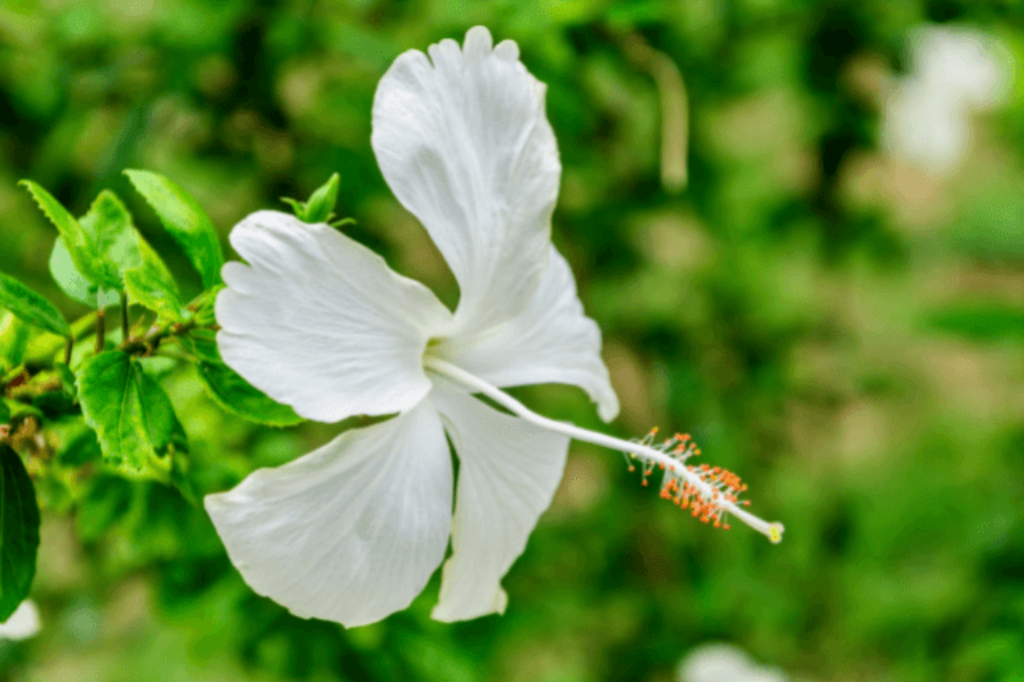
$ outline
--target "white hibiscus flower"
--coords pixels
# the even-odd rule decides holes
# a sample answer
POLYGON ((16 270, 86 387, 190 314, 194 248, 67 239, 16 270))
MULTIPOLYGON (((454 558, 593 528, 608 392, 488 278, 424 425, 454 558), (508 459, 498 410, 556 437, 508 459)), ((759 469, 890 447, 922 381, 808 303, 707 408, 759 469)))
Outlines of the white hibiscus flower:
POLYGON ((274 470, 257 470, 231 491, 206 497, 206 505, 231 559, 251 587, 299 614, 354 626, 374 622, 409 605, 444 559, 450 535, 453 553, 444 565, 440 598, 432 617, 449 622, 503 612, 507 599, 499 583, 521 551, 560 481, 571 437, 634 453, 646 470, 664 464, 672 493, 715 522, 727 511, 776 536, 782 531, 740 510, 721 472, 691 471, 681 463, 693 448, 676 452, 611 438, 537 416, 497 387, 553 382, 580 386, 592 397, 604 421, 614 419, 620 407, 600 355, 600 330, 583 312, 569 265, 550 243, 550 220, 557 196, 560 168, 555 138, 544 112, 544 87, 520 64, 514 41, 494 45, 485 27, 469 30, 463 48, 451 40, 400 56, 382 79, 374 101, 372 144, 387 182, 403 205, 423 223, 455 274, 462 294, 454 315, 423 285, 394 273, 379 256, 325 224, 305 224, 290 215, 264 210, 248 217, 231 231, 231 244, 249 263, 227 263, 222 274, 228 286, 217 298, 218 342, 225 361, 255 386, 309 419, 334 423, 354 415, 398 415, 375 425, 349 430, 318 450, 274 470), (447 434, 460 461, 459 478, 455 488, 447 434), (499 412, 471 394, 484 394, 517 416, 499 412))

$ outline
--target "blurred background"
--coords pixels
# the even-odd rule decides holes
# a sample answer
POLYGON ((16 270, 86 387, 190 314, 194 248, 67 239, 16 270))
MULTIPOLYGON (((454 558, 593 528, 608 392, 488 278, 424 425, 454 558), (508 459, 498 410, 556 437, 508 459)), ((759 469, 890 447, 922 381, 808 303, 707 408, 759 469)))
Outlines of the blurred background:
MULTIPOLYGON (((726 533, 696 523, 629 475, 620 455, 574 443, 561 489, 504 584, 511 598, 507 615, 452 625, 430 621, 438 577, 408 611, 358 630, 296 618, 243 585, 204 513, 171 488, 103 472, 38 483, 45 516, 34 599, 44 628, 24 643, 0 642, 0 679, 34 682, 501 680, 541 682, 757 680, 975 682, 1024 679, 1024 79, 1024 3, 1017 0, 617 0, 257 2, 234 0, 4 0, 0 10, 0 268, 48 294, 72 319, 83 312, 50 282, 46 263, 56 234, 15 182, 31 177, 80 215, 102 187, 118 191, 189 294, 199 282, 120 173, 131 166, 162 172, 196 196, 225 236, 240 217, 290 196, 303 198, 336 170, 342 176, 338 212, 358 222, 345 230, 454 304, 459 296, 452 276, 419 224, 393 199, 370 148, 370 109, 376 84, 395 56, 485 23, 498 39, 516 39, 528 68, 548 86, 547 106, 565 167, 553 239, 574 267, 585 308, 603 329, 606 359, 624 408, 617 422, 604 428, 581 391, 558 386, 516 392, 539 412, 630 438, 656 427, 693 433, 709 463, 727 466, 748 481, 753 512, 786 523, 785 541, 776 547, 738 523, 726 533), (735 646, 751 672, 705 677, 682 659, 712 640, 735 646)), ((165 377, 192 443, 192 473, 202 493, 225 489, 254 468, 284 463, 328 440, 338 426, 258 429, 218 410, 188 371, 165 377)))

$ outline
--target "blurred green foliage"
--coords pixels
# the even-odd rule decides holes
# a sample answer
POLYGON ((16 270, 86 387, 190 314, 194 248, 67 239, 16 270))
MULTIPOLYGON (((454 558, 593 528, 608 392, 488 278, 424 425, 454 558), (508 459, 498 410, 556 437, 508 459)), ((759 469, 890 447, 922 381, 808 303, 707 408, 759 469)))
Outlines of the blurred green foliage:
MULTIPOLYGON (((980 118, 971 153, 956 176, 941 179, 900 166, 880 152, 879 105, 889 81, 903 70, 907 31, 924 22, 970 23, 996 36, 1024 63, 1024 3, 1014 0, 620 0, 258 2, 198 0, 47 2, 6 0, 0 8, 0 266, 55 302, 70 321, 88 312, 50 281, 47 264, 56 234, 15 182, 31 177, 80 216, 102 188, 124 197, 146 239, 164 256, 189 301, 202 287, 186 258, 120 172, 139 167, 165 174, 199 200, 223 238, 246 213, 309 193, 338 172, 338 214, 357 220, 343 229, 454 303, 455 282, 424 232, 387 191, 368 142, 374 86, 395 56, 485 23, 499 39, 516 39, 529 69, 548 86, 548 109, 565 168, 553 239, 573 265, 586 310, 603 328, 608 363, 624 409, 612 431, 629 438, 654 426, 693 433, 709 461, 732 468, 750 483, 754 511, 787 524, 786 542, 776 548, 742 527, 723 534, 695 523, 630 478, 616 455, 574 444, 562 489, 504 584, 511 598, 507 615, 448 626, 429 620, 438 578, 409 611, 355 631, 299 619, 248 589, 230 564, 196 496, 230 487, 255 467, 282 464, 324 442, 338 427, 259 428, 223 412, 204 394, 194 369, 155 366, 192 443, 188 480, 195 492, 106 470, 87 432, 56 433, 76 474, 49 478, 30 466, 45 514, 34 596, 45 618, 43 634, 23 644, 0 643, 0 666, 21 681, 388 680, 673 680, 676 663, 692 646, 712 638, 736 642, 758 659, 812 680, 984 681, 1024 679, 1024 82, 1016 81, 1007 108, 980 118), (659 91, 625 46, 638 39, 673 59, 685 78, 690 108, 689 187, 676 195, 659 184, 659 91)), ((595 413, 579 391, 545 386, 519 392, 538 412, 598 427, 595 413)))

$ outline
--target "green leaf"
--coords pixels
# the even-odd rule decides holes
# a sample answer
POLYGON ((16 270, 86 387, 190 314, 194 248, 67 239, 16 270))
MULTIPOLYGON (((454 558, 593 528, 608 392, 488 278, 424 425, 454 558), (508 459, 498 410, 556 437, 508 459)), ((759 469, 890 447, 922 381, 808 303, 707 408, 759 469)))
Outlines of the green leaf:
POLYGON ((194 334, 187 337, 181 337, 182 344, 197 360, 196 364, 200 380, 210 396, 223 408, 229 412, 253 422, 276 427, 292 426, 304 421, 292 408, 275 401, 254 387, 222 361, 212 337, 205 337, 194 334))
POLYGON ((59 311, 46 299, 19 281, 3 273, 0 273, 0 306, 4 307, 23 321, 51 332, 66 337, 70 337, 71 333, 69 325, 59 311))
POLYGON ((120 287, 121 282, 117 267, 100 249, 88 232, 82 226, 57 200, 38 184, 28 180, 22 180, 19 184, 28 190, 40 208, 48 218, 58 229, 75 267, 93 285, 115 289, 120 287))
POLYGON ((139 236, 129 212, 116 194, 109 190, 103 190, 93 202, 87 214, 81 218, 80 224, 93 240, 98 249, 102 253, 122 271, 141 265, 142 259, 139 249, 139 236))
POLYGON ((78 388, 79 398, 86 423, 96 431, 105 458, 110 464, 126 466, 137 470, 142 468, 150 455, 155 453, 147 433, 141 407, 138 387, 130 356, 119 351, 107 351, 89 358, 81 366, 78 377, 78 388))
POLYGON ((181 300, 173 279, 157 255, 145 241, 140 240, 139 249, 143 260, 140 266, 124 271, 125 287, 132 301, 140 304, 166 318, 183 323, 187 318, 187 312, 181 300))
POLYGON ((192 264, 200 274, 205 288, 210 288, 222 282, 220 272, 224 262, 223 252, 214 226, 199 204, 180 188, 162 175, 142 170, 126 170, 125 173, 136 189, 153 208, 164 227, 181 246, 192 264))
POLYGON ((54 280, 64 293, 74 300, 93 309, 110 307, 119 304, 119 294, 116 289, 102 288, 97 289, 77 268, 64 242, 63 237, 58 237, 55 241, 49 260, 49 270, 54 280))
POLYGON ((224 363, 199 362, 197 366, 201 382, 215 401, 228 411, 250 421, 271 426, 291 426, 299 423, 303 420, 288 406, 276 402, 254 387, 224 363))
POLYGON ((89 463, 99 461, 102 454, 95 432, 90 429, 82 428, 82 430, 70 437, 63 448, 58 452, 58 462, 64 466, 77 468, 89 463))
POLYGON ((0 399, 0 424, 9 424, 11 417, 10 411, 5 402, 0 399))
POLYGON ((39 538, 40 513, 33 485, 18 454, 6 444, 0 444, 0 537, 0 622, 7 620, 28 595, 35 572, 39 538))
POLYGON ((9 420, 13 420, 27 416, 32 416, 38 418, 44 418, 43 412, 33 405, 16 400, 5 398, 1 398, 0 402, 3 402, 9 413, 9 420))
POLYGON ((84 362, 79 373, 78 384, 79 398, 86 423, 94 429, 107 462, 140 471, 151 455, 164 455, 173 448, 185 452, 188 447, 185 433, 166 394, 156 381, 144 372, 141 365, 124 352, 108 351, 92 357, 84 362))
POLYGON ((7 371, 21 364, 24 358, 28 344, 30 327, 13 314, 8 312, 0 316, 0 368, 7 371))
POLYGON ((138 383, 143 417, 150 440, 157 454, 163 456, 173 451, 188 452, 187 436, 175 413, 171 402, 166 393, 156 380, 146 373, 138 363, 133 364, 138 383))
POLYGON ((325 223, 332 217, 338 194, 340 182, 340 176, 335 172, 327 182, 315 191, 305 205, 304 215, 300 218, 306 223, 325 223))
MULTIPOLYGON (((177 297, 177 288, 171 275, 159 257, 137 231, 128 210, 113 192, 104 189, 93 203, 89 211, 79 222, 99 251, 118 267, 125 288, 133 286, 144 291, 156 286, 160 292, 167 292, 160 298, 160 305, 170 295, 172 303, 177 297), (127 272, 142 268, 142 278, 150 283, 147 287, 138 283, 139 275, 135 275, 133 284, 127 281, 127 272)), ((50 257, 50 271, 58 285, 72 298, 94 309, 100 305, 104 308, 119 304, 119 293, 117 289, 101 289, 98 301, 96 290, 76 268, 62 239, 57 239, 50 257)), ((151 308, 146 299, 137 301, 151 308)), ((143 298, 133 294, 133 299, 143 298)))

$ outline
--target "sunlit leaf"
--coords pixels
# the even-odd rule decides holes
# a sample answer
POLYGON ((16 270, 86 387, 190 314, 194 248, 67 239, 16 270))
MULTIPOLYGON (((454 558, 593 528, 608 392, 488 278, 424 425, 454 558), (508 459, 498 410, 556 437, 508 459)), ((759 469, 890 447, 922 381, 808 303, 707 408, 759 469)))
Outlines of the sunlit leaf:
POLYGON ((181 246, 189 260, 200 274, 205 288, 209 288, 221 282, 220 270, 224 262, 223 254, 214 225, 198 203, 178 186, 163 176, 152 172, 139 170, 126 170, 125 173, 136 189, 153 208, 164 227, 181 246))
POLYGON ((147 243, 140 240, 139 247, 142 261, 139 266, 125 271, 124 276, 126 289, 132 301, 156 312, 163 317, 179 322, 185 321, 187 313, 180 298, 174 281, 157 255, 147 243))
POLYGON ((48 301, 42 296, 14 278, 0 272, 0 307, 6 308, 13 314, 25 322, 62 336, 69 337, 71 333, 69 325, 60 312, 48 301))
POLYGON ((119 288, 121 283, 117 266, 102 252, 94 239, 85 229, 57 200, 38 184, 28 180, 22 180, 20 184, 28 190, 46 216, 58 229, 75 268, 93 285, 114 289, 119 288))

